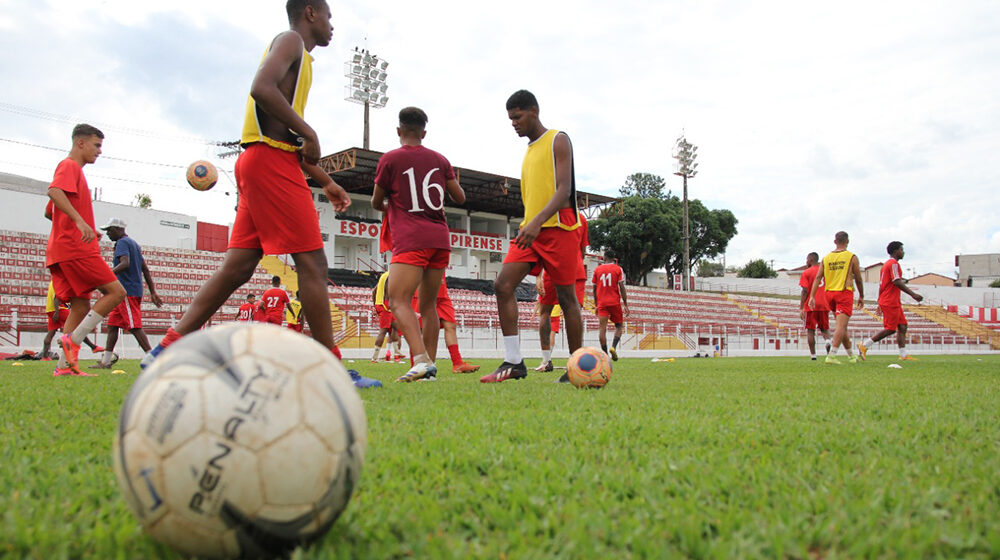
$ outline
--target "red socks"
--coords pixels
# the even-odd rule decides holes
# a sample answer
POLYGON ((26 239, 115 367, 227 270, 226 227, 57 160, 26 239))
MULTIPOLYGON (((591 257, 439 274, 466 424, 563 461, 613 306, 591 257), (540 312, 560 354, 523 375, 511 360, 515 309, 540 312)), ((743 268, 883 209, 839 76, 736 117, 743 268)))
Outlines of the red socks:
POLYGON ((331 352, 339 359, 337 360, 342 360, 342 356, 339 347, 335 344, 331 350, 331 352))
POLYGON ((454 344, 447 347, 449 351, 454 367, 464 363, 457 344, 454 344))
POLYGON ((177 333, 172 327, 168 329, 166 334, 160 343, 161 348, 165 349, 182 337, 179 333, 177 333))

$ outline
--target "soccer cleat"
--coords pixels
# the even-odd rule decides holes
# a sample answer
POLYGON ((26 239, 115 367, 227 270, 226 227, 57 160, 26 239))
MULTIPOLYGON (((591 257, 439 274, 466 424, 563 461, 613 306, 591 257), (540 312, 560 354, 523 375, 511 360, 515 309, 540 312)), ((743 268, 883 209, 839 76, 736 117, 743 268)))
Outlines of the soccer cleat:
POLYGON ((351 369, 348 372, 356 388, 362 389, 367 388, 378 388, 382 387, 382 382, 376 379, 363 377, 358 371, 351 369))
POLYGON ((908 356, 898 358, 899 361, 918 361, 920 360, 916 358, 908 355, 908 356))
POLYGON ((395 362, 398 363, 406 363, 407 359, 404 355, 398 355, 396 356, 395 357, 395 362))
POLYGON ((63 334, 59 340, 60 345, 63 350, 66 360, 70 367, 76 367, 78 364, 78 356, 80 349, 80 345, 74 343, 69 334, 63 334))
POLYGON ((867 353, 869 348, 862 343, 863 342, 858 342, 857 346, 858 348, 860 358, 862 361, 866 360, 867 353))
POLYGON ((863 358, 859 359, 859 356, 855 355, 852 355, 848 357, 848 362, 854 364, 858 363, 859 361, 863 361, 863 358))
POLYGON ((609 353, 613 361, 618 361, 618 356, 615 346, 614 348, 613 346, 609 348, 609 353))
POLYGON ((563 373, 559 378, 556 383, 569 383, 570 381, 568 375, 568 373, 563 373))
POLYGON ((64 368, 60 368, 57 366, 53 372, 53 376, 56 377, 71 375, 73 375, 73 370, 68 367, 64 368))
POLYGON ((817 357, 815 356, 811 356, 811 358, 809 358, 813 361, 817 361, 817 357))
POLYGON ((106 351, 105 347, 101 346, 94 346, 96 347, 92 348, 92 352, 96 354, 102 352, 106 351))
POLYGON ((522 379, 527 377, 527 370, 523 360, 517 364, 512 364, 504 361, 493 373, 483 377, 480 380, 481 383, 499 383, 509 379, 522 379))
POLYGON ((824 362, 827 364, 831 364, 840 365, 841 363, 837 358, 831 355, 829 355, 825 358, 824 362))
POLYGON ((541 372, 552 372, 555 368, 550 360, 539 365, 534 371, 541 372))
POLYGON ((102 360, 96 363, 91 367, 101 369, 111 369, 112 366, 118 362, 120 358, 117 353, 112 352, 112 360, 108 363, 104 363, 102 360))
POLYGON ((163 350, 162 346, 158 344, 149 351, 142 359, 140 363, 140 367, 143 371, 152 363, 163 350))
POLYGON ((71 367, 72 375, 76 377, 96 377, 99 375, 86 372, 82 370, 77 367, 71 367))
POLYGON ((453 373, 459 374, 464 373, 473 373, 479 370, 481 366, 467 363, 461 363, 453 367, 453 373))
POLYGON ((408 372, 396 379, 396 382, 406 382, 406 383, 428 379, 436 378, 437 369, 435 365, 426 363, 420 363, 414 365, 408 372))

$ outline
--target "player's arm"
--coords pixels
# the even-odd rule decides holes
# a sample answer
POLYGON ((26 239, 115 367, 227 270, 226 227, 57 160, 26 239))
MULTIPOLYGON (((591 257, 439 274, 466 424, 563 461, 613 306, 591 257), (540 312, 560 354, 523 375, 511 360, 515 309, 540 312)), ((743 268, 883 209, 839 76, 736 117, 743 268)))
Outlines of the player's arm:
POLYGON ((52 220, 52 216, 53 204, 51 200, 46 204, 46 206, 43 215, 44 217, 50 221, 52 220))
POLYGON ((858 297, 855 308, 862 309, 864 304, 864 289, 862 279, 860 272, 859 259, 855 254, 851 260, 851 271, 854 283, 857 289, 858 297))
POLYGON ((465 203, 466 197, 463 189, 456 179, 448 179, 446 182, 446 189, 449 196, 456 204, 461 205, 465 203))
POLYGON ((330 177, 330 175, 317 165, 309 163, 303 160, 301 163, 302 170, 317 183, 336 211, 340 213, 350 206, 352 202, 346 191, 330 177))
POLYGON ((627 316, 629 313, 627 299, 626 284, 624 279, 619 281, 618 286, 620 296, 622 302, 623 314, 627 316))
POLYGON ((810 294, 810 290, 802 286, 800 296, 800 318, 805 319, 806 311, 806 304, 809 298, 810 294))
POLYGON ((902 278, 898 278, 893 280, 893 284, 897 287, 902 291, 906 293, 916 301, 920 303, 923 299, 923 296, 915 292, 907 286, 906 282, 902 278))
POLYGON ((553 149, 555 161, 555 176, 556 188, 554 194, 538 214, 519 231, 514 243, 521 248, 526 248, 530 246, 540 233, 541 226, 559 210, 567 205, 572 187, 572 149, 567 135, 561 133, 556 135, 553 144, 553 149))
POLYGON ((155 288, 155 284, 151 276, 150 270, 143 260, 142 267, 142 273, 150 292, 151 300, 157 308, 161 307, 163 303, 155 288))
POLYGON ((112 268, 112 272, 117 276, 119 274, 125 271, 129 268, 130 264, 130 258, 127 252, 123 254, 119 255, 120 259, 118 265, 112 268))
POLYGON ((311 164, 317 163, 321 154, 317 133, 295 111, 278 86, 294 64, 298 63, 303 55, 304 44, 300 35, 293 31, 287 31, 278 35, 274 40, 271 47, 257 71, 252 84, 250 94, 254 100, 266 113, 303 138, 303 142, 300 154, 304 162, 311 164))
POLYGON ((80 231, 82 235, 81 239, 84 243, 88 243, 99 237, 99 236, 83 219, 70 202, 65 192, 61 189, 51 186, 48 190, 48 195, 52 201, 54 206, 69 217, 80 231))
POLYGON ((819 271, 814 279, 810 288, 807 302, 810 309, 815 309, 816 303, 815 298, 819 285, 823 278, 823 272, 825 269, 822 261, 819 262, 819 271))
POLYGON ((385 189, 378 184, 375 184, 371 201, 372 206, 376 211, 383 212, 385 211, 386 193, 385 189))

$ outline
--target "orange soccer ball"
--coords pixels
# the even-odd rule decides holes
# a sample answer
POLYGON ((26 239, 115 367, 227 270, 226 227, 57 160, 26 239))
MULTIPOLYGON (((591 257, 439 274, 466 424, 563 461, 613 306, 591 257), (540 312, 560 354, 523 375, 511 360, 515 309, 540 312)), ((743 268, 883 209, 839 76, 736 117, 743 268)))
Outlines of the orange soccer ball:
POLYGON ((567 373, 570 383, 579 388, 602 388, 609 382, 612 370, 610 359, 604 352, 599 349, 591 347, 581 347, 572 354, 567 364, 567 373))
POLYGON ((214 187, 218 179, 218 173, 216 167, 210 162, 203 160, 199 160, 191 164, 187 169, 186 178, 190 186, 199 191, 206 191, 214 187))

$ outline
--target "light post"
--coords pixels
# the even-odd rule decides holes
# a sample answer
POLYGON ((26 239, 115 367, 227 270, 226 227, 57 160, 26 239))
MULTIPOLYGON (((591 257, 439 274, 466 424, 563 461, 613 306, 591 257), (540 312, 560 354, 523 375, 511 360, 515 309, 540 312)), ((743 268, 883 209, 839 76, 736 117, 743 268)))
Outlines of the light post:
POLYGON ((676 141, 673 151, 673 156, 676 160, 674 174, 683 177, 683 238, 683 290, 690 290, 690 243, 689 222, 687 180, 696 176, 698 163, 695 163, 697 147, 687 141, 683 134, 676 141))
POLYGON ((365 49, 355 47, 351 59, 345 62, 345 75, 349 80, 346 90, 345 100, 364 105, 364 125, 363 148, 369 150, 369 113, 370 107, 381 108, 387 104, 388 98, 386 94, 387 86, 386 82, 388 62, 370 53, 365 49))

